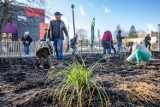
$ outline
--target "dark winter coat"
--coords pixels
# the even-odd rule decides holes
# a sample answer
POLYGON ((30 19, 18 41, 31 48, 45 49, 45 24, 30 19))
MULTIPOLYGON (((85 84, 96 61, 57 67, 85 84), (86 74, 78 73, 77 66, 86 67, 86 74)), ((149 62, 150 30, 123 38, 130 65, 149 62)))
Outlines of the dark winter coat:
POLYGON ((121 34, 117 34, 116 38, 117 36, 117 42, 122 42, 123 36, 122 38, 121 34))
POLYGON ((21 40, 23 43, 23 45, 28 46, 31 44, 32 40, 33 39, 29 36, 25 37, 24 35, 21 39, 21 40))
POLYGON ((68 37, 68 33, 67 30, 65 23, 61 20, 60 21, 60 25, 58 24, 56 20, 52 20, 50 23, 50 25, 48 33, 48 39, 49 37, 52 41, 53 40, 58 37, 56 36, 58 35, 55 36, 54 34, 59 34, 58 38, 63 39, 64 39, 64 32, 67 38, 68 37), (58 25, 59 29, 57 31, 57 27, 58 25))
POLYGON ((151 39, 151 37, 150 36, 146 36, 144 41, 146 42, 144 43, 150 43, 151 39))
POLYGON ((70 41, 70 44, 71 48, 74 48, 77 43, 77 42, 76 38, 72 38, 70 41))

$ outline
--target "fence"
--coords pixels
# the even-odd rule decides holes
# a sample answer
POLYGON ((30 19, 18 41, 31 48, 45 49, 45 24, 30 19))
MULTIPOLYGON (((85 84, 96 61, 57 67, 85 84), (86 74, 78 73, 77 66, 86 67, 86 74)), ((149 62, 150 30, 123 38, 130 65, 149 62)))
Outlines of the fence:
MULTIPOLYGON (((21 41, 3 41, 2 43, 1 41, 2 48, 2 52, 0 52, 0 57, 24 57, 24 50, 23 52, 24 48, 23 45, 21 41)), ((35 41, 31 43, 30 47, 29 51, 30 49, 30 53, 29 56, 35 56, 35 49, 37 41, 36 43, 35 41)))
MULTIPOLYGON (((2 41, 4 42, 0 42, 2 45, 2 52, 0 52, 0 57, 25 57, 24 51, 24 47, 21 41, 2 41)), ((30 46, 30 50, 29 48, 30 51, 29 54, 30 52, 29 56, 31 57, 36 56, 35 48, 36 48, 37 41, 33 41, 30 46)), ((93 51, 94 54, 95 53, 101 53, 103 52, 103 48, 101 47, 95 47, 93 51)), ((91 48, 87 47, 82 47, 82 52, 85 53, 91 53, 91 51, 92 53, 91 48)), ((69 52, 66 53, 64 50, 64 54, 71 54, 72 52, 71 48, 69 51, 69 52)), ((81 53, 81 47, 78 48, 79 53, 81 53)), ((123 46, 122 51, 122 52, 126 51, 126 50, 123 46)), ((64 42, 64 47, 66 46, 64 42)))

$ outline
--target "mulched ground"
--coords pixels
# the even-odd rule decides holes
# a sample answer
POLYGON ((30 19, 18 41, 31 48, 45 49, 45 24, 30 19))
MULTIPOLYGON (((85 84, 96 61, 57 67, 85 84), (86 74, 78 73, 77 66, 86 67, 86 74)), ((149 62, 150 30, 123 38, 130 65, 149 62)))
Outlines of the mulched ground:
MULTIPOLYGON (((140 106, 147 107, 159 107, 160 101, 160 60, 152 61, 148 62, 145 66, 137 66, 133 64, 123 61, 125 55, 118 57, 113 56, 110 60, 106 58, 102 60, 103 56, 99 54, 85 54, 82 56, 88 66, 95 62, 99 61, 102 66, 94 70, 94 75, 99 75, 92 78, 94 81, 99 83, 104 86, 107 93, 110 98, 111 106, 114 107, 136 107, 140 106)), ((48 70, 44 70, 40 69, 35 66, 35 58, 14 58, 8 59, 0 58, 0 107, 52 107, 51 99, 47 99, 51 89, 45 87, 45 78, 48 70), (8 66, 11 64, 13 66, 8 66)), ((72 62, 75 58, 69 55, 64 57, 66 62, 72 62)), ((96 101, 93 107, 100 107, 96 101)), ((78 61, 81 62, 80 57, 77 56, 78 61)), ((63 106, 58 106, 61 107, 63 106)))

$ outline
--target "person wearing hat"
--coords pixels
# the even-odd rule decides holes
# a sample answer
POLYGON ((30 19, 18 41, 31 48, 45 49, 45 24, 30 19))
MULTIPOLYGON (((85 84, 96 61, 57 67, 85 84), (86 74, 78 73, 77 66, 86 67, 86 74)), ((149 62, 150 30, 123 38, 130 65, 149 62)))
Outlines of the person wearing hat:
POLYGON ((128 42, 126 45, 126 46, 130 51, 131 49, 131 54, 126 60, 128 61, 137 63, 137 65, 139 65, 143 64, 143 62, 149 61, 151 59, 152 55, 150 50, 144 46, 140 44, 131 42, 128 42))
POLYGON ((29 35, 29 31, 28 31, 24 33, 24 36, 22 36, 21 40, 24 46, 24 51, 25 55, 27 55, 28 57, 29 53, 29 47, 32 41, 32 39, 29 35))
POLYGON ((63 56, 63 46, 64 34, 66 35, 67 39, 67 44, 69 40, 69 37, 67 29, 65 24, 61 19, 62 14, 59 12, 55 12, 54 16, 55 18, 55 20, 52 20, 50 23, 49 29, 48 32, 48 38, 50 38, 52 42, 53 41, 54 41, 54 45, 55 51, 57 58, 57 59, 60 63, 62 66, 63 62, 62 64, 63 56))

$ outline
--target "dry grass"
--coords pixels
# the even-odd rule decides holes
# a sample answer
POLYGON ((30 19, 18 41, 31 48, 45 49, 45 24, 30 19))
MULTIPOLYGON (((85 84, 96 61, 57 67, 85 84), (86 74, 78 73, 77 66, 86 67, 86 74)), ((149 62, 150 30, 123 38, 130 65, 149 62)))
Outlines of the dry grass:
POLYGON ((129 92, 133 94, 141 100, 146 101, 144 102, 149 102, 154 103, 158 101, 160 101, 160 93, 159 95, 160 91, 160 87, 158 86, 152 85, 154 84, 150 84, 143 82, 136 82, 138 83, 133 83, 129 85, 130 84, 122 84, 118 87, 120 88, 118 89, 129 92))

